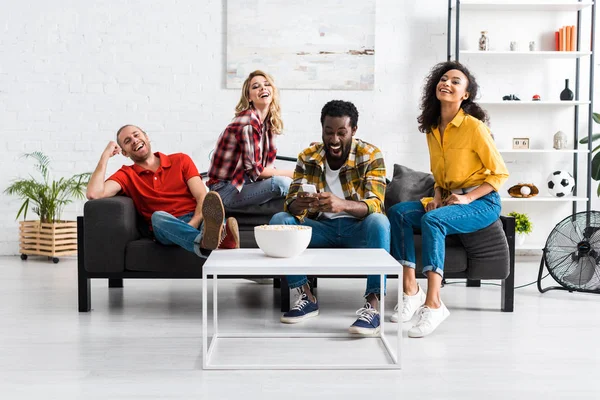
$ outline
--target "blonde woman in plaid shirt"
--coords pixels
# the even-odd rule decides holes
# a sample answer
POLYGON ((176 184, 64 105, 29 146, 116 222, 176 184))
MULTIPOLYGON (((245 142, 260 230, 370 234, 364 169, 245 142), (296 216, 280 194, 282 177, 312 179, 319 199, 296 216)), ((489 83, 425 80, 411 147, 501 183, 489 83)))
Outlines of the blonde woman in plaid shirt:
POLYGON ((274 198, 285 196, 288 192, 293 170, 277 170, 273 165, 277 151, 275 139, 283 130, 283 123, 280 116, 279 95, 272 78, 265 72, 258 70, 251 73, 243 84, 241 97, 236 107, 236 116, 219 137, 211 161, 208 185, 211 190, 219 193, 226 208, 238 208, 264 203, 274 198))
MULTIPOLYGON (((386 184, 384 159, 378 148, 354 137, 357 130, 358 112, 355 106, 349 102, 336 100, 328 102, 323 108, 321 113, 322 143, 314 144, 300 153, 294 174, 294 179, 285 202, 285 212, 278 213, 271 219, 270 224, 305 225, 312 227, 312 236, 309 247, 382 248, 389 252, 390 240, 390 223, 382 212, 386 184), (315 184, 318 193, 309 197, 299 191, 303 184, 315 184)), ((362 335, 374 335, 380 331, 380 316, 378 310, 378 297, 380 290, 380 275, 368 276, 364 295, 366 302, 357 312, 358 318, 348 330, 352 333, 362 335)), ((299 297, 292 309, 281 317, 282 323, 297 323, 319 314, 318 301, 311 292, 306 276, 287 276, 288 287, 298 289, 299 297)))

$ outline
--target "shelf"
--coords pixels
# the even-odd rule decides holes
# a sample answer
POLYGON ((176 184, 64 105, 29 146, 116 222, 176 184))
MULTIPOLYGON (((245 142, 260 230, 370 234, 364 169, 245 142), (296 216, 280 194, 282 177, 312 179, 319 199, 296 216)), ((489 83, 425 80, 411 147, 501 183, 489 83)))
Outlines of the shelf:
POLYGON ((511 100, 505 101, 501 100, 495 101, 489 101, 481 100, 476 102, 482 106, 505 106, 509 107, 520 106, 537 106, 542 107, 547 106, 554 107, 558 106, 565 107, 569 107, 577 105, 586 105, 590 104, 590 101, 579 100, 567 101, 537 101, 525 100, 517 101, 511 100))
POLYGON ((562 150, 550 149, 499 149, 497 150, 501 153, 521 153, 525 154, 534 153, 566 153, 570 154, 575 153, 587 153, 590 151, 587 149, 564 149, 562 150))
POLYGON ((489 51, 467 50, 459 50, 461 56, 499 57, 507 57, 516 58, 521 57, 526 58, 539 58, 543 59, 554 58, 561 58, 565 59, 578 58, 591 55, 591 51, 489 51))
MULTIPOLYGON (((593 5, 593 1, 583 1, 579 2, 573 1, 547 1, 537 2, 512 0, 508 1, 496 2, 472 0, 461 1, 461 10, 509 11, 578 11, 584 9, 593 5)), ((455 8, 456 4, 452 6, 455 8)))
POLYGON ((533 197, 527 198, 517 198, 501 196, 501 201, 504 202, 565 202, 582 201, 586 201, 589 199, 585 197, 579 197, 569 196, 560 198, 548 196, 542 196, 538 195, 533 197))

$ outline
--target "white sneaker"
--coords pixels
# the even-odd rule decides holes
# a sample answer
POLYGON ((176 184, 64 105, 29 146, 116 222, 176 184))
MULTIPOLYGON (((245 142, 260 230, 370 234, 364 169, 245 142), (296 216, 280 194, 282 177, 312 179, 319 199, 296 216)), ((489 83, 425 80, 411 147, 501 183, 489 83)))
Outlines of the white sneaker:
MULTIPOLYGON (((417 310, 425 303, 426 297, 426 293, 417 284, 418 288, 417 294, 410 296, 404 293, 402 294, 403 301, 402 318, 402 322, 407 322, 411 320, 417 310)), ((399 319, 398 310, 398 305, 396 305, 394 309, 394 313, 391 317, 391 322, 397 323, 399 319)))
POLYGON ((443 301, 440 308, 434 309, 427 306, 422 306, 417 313, 419 318, 415 326, 412 327, 408 332, 408 336, 412 338, 417 338, 424 337, 432 333, 450 314, 443 301))

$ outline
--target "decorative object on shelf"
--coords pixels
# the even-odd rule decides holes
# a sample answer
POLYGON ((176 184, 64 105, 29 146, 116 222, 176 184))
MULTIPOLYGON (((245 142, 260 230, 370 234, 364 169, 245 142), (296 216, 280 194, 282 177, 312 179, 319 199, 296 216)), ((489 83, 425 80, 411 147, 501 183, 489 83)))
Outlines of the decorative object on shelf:
POLYGON ((517 244, 521 245, 525 242, 526 235, 531 234, 533 226, 527 214, 523 213, 511 212, 507 215, 515 218, 515 231, 517 235, 517 244))
POLYGON ((509 94, 502 97, 503 100, 507 101, 511 100, 520 101, 520 100, 517 96, 513 94, 509 94))
POLYGON ((518 43, 515 41, 511 41, 510 44, 510 51, 518 51, 518 43))
POLYGON ((513 138, 512 143, 512 148, 515 149, 529 149, 529 138, 513 138))
POLYGON ((479 50, 482 51, 489 51, 489 39, 487 35, 487 31, 481 31, 481 36, 479 39, 479 50))
POLYGON ((575 182, 573 176, 569 172, 561 170, 557 170, 550 174, 547 179, 547 187, 550 194, 554 196, 559 198, 564 197, 570 195, 573 191, 575 186, 575 182))
POLYGON ((535 93, 532 97, 532 101, 540 101, 541 99, 540 95, 536 94, 535 93))
POLYGON ((567 135, 563 132, 559 130, 560 131, 556 132, 553 138, 553 148, 558 150, 565 149, 567 148, 568 144, 567 139, 567 135))
POLYGON ((534 184, 528 183, 520 183, 513 186, 508 189, 508 192, 511 197, 520 198, 528 198, 533 197, 539 194, 539 190, 534 184))
POLYGON ((535 41, 530 41, 529 44, 529 51, 535 51, 536 49, 536 45, 535 41))
POLYGON ((50 180, 49 158, 40 152, 24 154, 24 158, 30 158, 36 161, 35 167, 42 177, 41 181, 32 177, 14 180, 10 186, 4 191, 6 194, 19 196, 24 201, 17 214, 17 220, 23 213, 23 218, 26 219, 29 205, 32 204, 32 211, 40 217, 40 221, 21 221, 20 226, 20 247, 21 259, 26 260, 28 255, 38 255, 49 256, 55 264, 59 261, 58 256, 77 254, 77 233, 76 222, 59 221, 64 207, 75 199, 85 199, 85 188, 91 175, 90 173, 76 174, 69 178, 61 178, 57 180, 50 180))
MULTIPOLYGON (((596 181, 600 181, 600 154, 599 149, 600 151, 600 146, 596 146, 591 152, 596 154, 594 154, 592 160, 591 174, 591 178, 596 181)), ((592 113, 592 118, 595 123, 600 124, 600 113, 592 113)), ((592 142, 593 142, 600 138, 600 133, 594 133, 591 138, 592 142)), ((588 144, 588 138, 586 137, 579 141, 579 143, 584 144, 588 144)), ((600 182, 599 183, 597 189, 597 196, 600 197, 600 182)))
POLYGON ((569 79, 565 79, 565 88, 560 94, 560 100, 566 101, 570 101, 573 100, 574 96, 573 92, 569 89, 569 79))

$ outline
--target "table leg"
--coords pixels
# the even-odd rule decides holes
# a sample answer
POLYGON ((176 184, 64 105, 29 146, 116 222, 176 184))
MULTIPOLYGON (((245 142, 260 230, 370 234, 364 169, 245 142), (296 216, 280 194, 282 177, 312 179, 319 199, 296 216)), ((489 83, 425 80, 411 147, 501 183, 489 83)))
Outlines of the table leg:
POLYGON ((401 351, 402 329, 402 324, 403 324, 401 316, 401 311, 403 308, 403 299, 402 295, 403 291, 403 269, 400 269, 398 276, 397 294, 398 296, 398 309, 400 314, 398 319, 397 342, 397 363, 399 368, 401 368, 401 351))
POLYGON ((203 271, 202 282, 202 349, 203 365, 203 369, 206 369, 208 364, 207 355, 208 340, 207 319, 207 281, 208 277, 205 271, 203 271))
POLYGON ((218 276, 215 274, 213 274, 213 280, 212 278, 213 286, 213 337, 216 338, 218 333, 218 276))
POLYGON ((380 302, 379 300, 380 308, 380 337, 384 337, 385 319, 385 288, 384 290, 385 284, 385 275, 381 274, 383 275, 380 275, 380 302))

